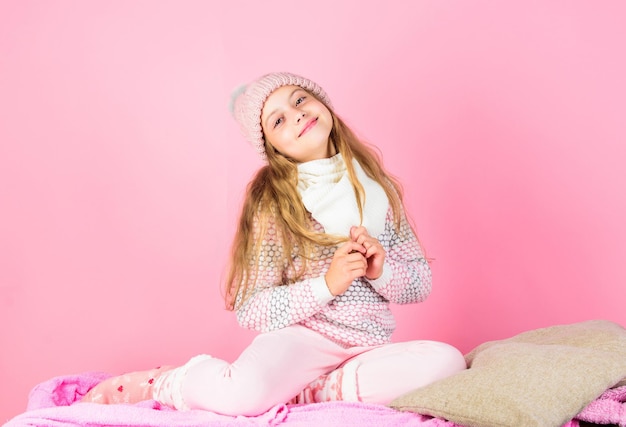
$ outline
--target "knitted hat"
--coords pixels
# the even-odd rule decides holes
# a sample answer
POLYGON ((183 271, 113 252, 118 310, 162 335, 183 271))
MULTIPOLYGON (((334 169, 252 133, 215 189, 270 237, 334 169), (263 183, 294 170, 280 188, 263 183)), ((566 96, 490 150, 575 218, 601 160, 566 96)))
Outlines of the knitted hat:
POLYGON ((281 87, 291 85, 299 86, 313 94, 321 100, 327 107, 332 108, 330 100, 325 91, 316 83, 306 78, 291 73, 283 72, 278 72, 265 75, 245 86, 241 87, 232 94, 231 111, 235 119, 238 123, 245 138, 252 144, 264 161, 266 158, 263 133, 261 123, 261 114, 265 101, 272 92, 281 87))

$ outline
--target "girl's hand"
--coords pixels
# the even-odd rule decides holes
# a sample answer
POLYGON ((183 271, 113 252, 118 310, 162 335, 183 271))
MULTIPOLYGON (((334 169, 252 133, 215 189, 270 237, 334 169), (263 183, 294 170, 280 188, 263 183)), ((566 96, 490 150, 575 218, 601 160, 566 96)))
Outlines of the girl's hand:
POLYGON ((353 280, 366 274, 366 270, 368 265, 365 255, 365 250, 363 246, 353 241, 348 241, 337 249, 334 254, 329 268, 325 276, 326 283, 331 293, 335 296, 344 293, 351 284, 353 280))
POLYGON ((353 242, 357 243, 362 246, 365 251, 363 254, 367 262, 367 266, 365 274, 366 278, 373 280, 379 278, 382 274, 383 266, 386 255, 385 249, 383 247, 377 239, 369 235, 365 227, 361 226, 353 226, 350 230, 350 236, 353 242))

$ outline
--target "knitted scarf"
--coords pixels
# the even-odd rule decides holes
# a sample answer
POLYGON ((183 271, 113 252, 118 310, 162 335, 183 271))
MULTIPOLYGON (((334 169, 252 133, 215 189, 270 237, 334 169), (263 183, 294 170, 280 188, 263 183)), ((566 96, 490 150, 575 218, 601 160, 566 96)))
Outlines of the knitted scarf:
POLYGON ((364 188, 365 196, 363 211, 363 220, 361 224, 355 193, 349 178, 343 157, 340 152, 333 157, 306 162, 298 165, 298 189, 305 207, 312 215, 314 219, 321 223, 327 233, 337 235, 348 236, 351 226, 363 225, 371 236, 377 237, 384 231, 386 216, 389 204, 385 191, 378 183, 367 176, 358 162, 353 160, 354 168, 358 179, 364 188))

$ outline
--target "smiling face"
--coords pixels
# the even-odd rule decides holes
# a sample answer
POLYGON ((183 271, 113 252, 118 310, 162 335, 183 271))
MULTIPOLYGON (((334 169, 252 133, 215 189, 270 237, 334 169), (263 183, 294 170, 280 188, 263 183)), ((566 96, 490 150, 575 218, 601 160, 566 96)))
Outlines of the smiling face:
POLYGON ((285 156, 299 162, 303 162, 330 157, 337 153, 329 137, 333 124, 333 119, 329 109, 320 101, 308 92, 298 86, 282 86, 274 91, 266 100, 261 113, 261 122, 265 140, 285 156))

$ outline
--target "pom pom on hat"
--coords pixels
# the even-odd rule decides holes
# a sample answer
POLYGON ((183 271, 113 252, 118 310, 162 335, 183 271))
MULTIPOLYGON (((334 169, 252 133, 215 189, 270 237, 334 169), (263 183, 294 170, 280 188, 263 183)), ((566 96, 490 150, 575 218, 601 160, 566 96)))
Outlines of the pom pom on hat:
POLYGON ((263 133, 261 123, 261 114, 263 106, 267 98, 272 92, 281 87, 290 85, 299 86, 318 97, 327 107, 332 108, 330 100, 325 91, 316 83, 306 78, 287 72, 278 72, 264 75, 255 81, 247 85, 242 85, 235 89, 231 95, 230 109, 244 136, 254 147, 264 161, 266 158, 263 133))
POLYGON ((230 100, 229 105, 229 109, 230 113, 234 116, 235 102, 238 97, 245 92, 247 86, 246 84, 242 84, 236 88, 232 91, 230 100))

